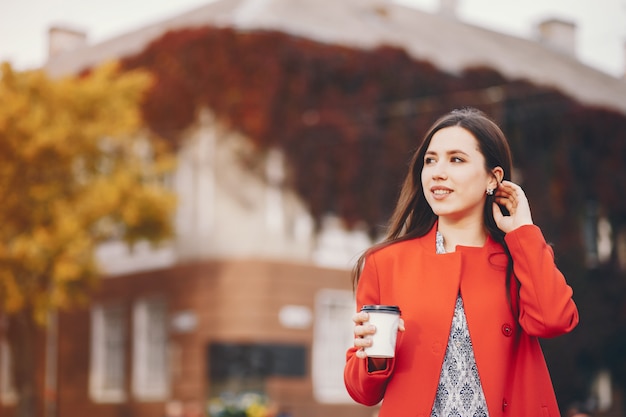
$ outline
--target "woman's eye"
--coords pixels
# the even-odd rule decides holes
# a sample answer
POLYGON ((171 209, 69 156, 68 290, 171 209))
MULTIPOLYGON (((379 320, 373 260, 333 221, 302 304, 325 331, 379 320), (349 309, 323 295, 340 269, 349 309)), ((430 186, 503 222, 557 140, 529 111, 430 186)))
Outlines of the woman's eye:
POLYGON ((434 162, 434 158, 428 157, 424 159, 424 163, 426 164, 430 164, 434 162))
POLYGON ((456 162, 456 163, 460 162, 464 162, 464 160, 462 158, 458 157, 452 157, 451 160, 452 162, 456 162))

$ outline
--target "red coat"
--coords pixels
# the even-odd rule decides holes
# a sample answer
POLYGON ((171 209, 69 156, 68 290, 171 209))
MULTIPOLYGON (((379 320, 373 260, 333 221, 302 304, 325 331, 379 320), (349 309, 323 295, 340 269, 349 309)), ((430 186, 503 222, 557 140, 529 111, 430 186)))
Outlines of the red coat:
POLYGON ((514 261, 514 271, 519 283, 518 318, 513 316, 506 293, 505 272, 507 258, 501 245, 489 238, 483 247, 458 247, 454 253, 435 254, 435 226, 426 236, 390 245, 368 256, 357 289, 357 309, 366 304, 399 305, 406 329, 398 335, 395 359, 389 360, 386 370, 369 373, 366 361, 355 357, 355 347, 348 350, 344 376, 347 389, 354 400, 365 405, 375 405, 384 398, 379 417, 429 417, 435 397, 450 330, 457 294, 461 292, 477 365, 490 416, 533 417, 552 417, 560 415, 546 364, 537 338, 553 337, 571 331, 578 323, 578 311, 572 299, 572 290, 554 264, 554 255, 537 226, 523 226, 507 234, 505 238, 514 261))

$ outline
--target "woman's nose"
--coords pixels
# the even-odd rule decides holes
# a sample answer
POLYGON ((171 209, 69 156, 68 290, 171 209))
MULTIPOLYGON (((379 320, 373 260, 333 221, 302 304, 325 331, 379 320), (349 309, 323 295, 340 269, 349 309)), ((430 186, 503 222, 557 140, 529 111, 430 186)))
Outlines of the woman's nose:
POLYGON ((438 162, 432 166, 432 178, 435 179, 445 178, 447 177, 445 164, 441 162, 438 162))

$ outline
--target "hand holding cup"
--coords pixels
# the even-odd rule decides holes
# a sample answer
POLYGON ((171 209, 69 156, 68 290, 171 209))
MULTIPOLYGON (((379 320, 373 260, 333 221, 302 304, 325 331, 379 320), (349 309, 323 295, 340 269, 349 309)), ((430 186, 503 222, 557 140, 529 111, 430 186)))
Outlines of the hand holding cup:
POLYGON ((353 316, 353 320, 355 324, 354 332, 355 336, 354 345, 359 348, 356 353, 356 357, 363 358, 369 357, 376 358, 390 358, 395 356, 395 346, 397 331, 405 331, 404 322, 400 317, 400 311, 398 306, 380 305, 365 305, 362 310, 353 316))

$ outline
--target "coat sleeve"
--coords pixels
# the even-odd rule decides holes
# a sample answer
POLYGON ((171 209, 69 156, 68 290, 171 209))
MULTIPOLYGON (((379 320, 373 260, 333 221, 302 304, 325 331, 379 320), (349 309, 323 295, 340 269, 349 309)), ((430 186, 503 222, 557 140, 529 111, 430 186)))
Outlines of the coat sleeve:
POLYGON ((554 254, 551 247, 547 244, 539 228, 534 225, 526 225, 509 233, 504 237, 513 258, 514 273, 519 282, 519 323, 526 333, 532 336, 545 338, 554 337, 569 332, 578 324, 579 318, 577 308, 572 298, 573 291, 554 263, 554 254))
MULTIPOLYGON (((344 370, 344 380, 347 391, 354 400, 359 403, 370 406, 378 404, 383 398, 388 381, 393 372, 395 359, 388 359, 387 369, 371 372, 368 371, 368 359, 359 359, 356 355, 357 348, 353 347, 347 350, 346 359, 346 364, 344 370)), ((370 304, 380 304, 380 299, 378 274, 374 257, 370 255, 367 258, 357 286, 356 301, 356 306, 358 311, 363 305, 370 304)))

